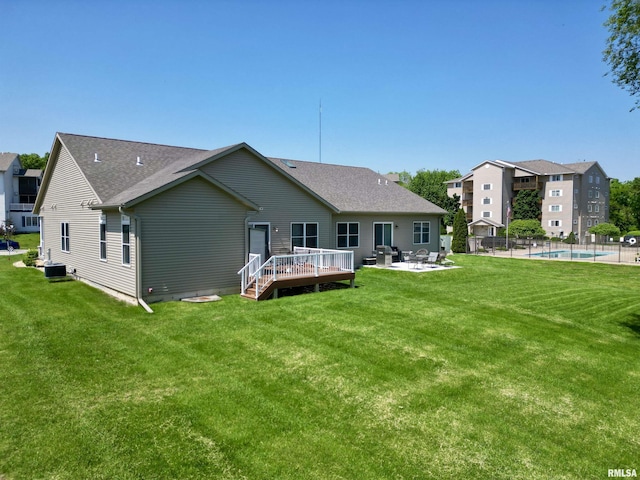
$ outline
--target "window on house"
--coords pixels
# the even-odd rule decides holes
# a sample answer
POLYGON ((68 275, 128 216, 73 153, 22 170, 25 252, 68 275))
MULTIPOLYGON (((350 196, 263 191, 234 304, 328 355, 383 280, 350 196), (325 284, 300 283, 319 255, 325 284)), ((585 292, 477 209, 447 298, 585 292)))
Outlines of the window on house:
POLYGON ((591 185, 593 182, 593 175, 589 175, 589 180, 588 180, 591 185))
POLYGON ((62 223, 61 224, 61 250, 64 252, 70 252, 70 241, 69 228, 69 224, 68 222, 64 222, 62 223))
POLYGON ((121 219, 122 247, 122 265, 130 265, 131 261, 131 249, 130 226, 130 217, 122 214, 121 219))
POLYGON ((558 181, 562 181, 562 175, 551 175, 549 181, 554 182, 558 181))
POLYGON ((600 184, 600 177, 597 175, 596 174, 595 181, 596 179, 596 184, 600 184))
POLYGON ((597 212, 599 212, 600 209, 599 206, 600 208, 599 204, 596 204, 594 207, 594 211, 597 212))
POLYGON ((590 227, 592 226, 592 221, 593 220, 589 219, 587 221, 587 226, 590 227))
POLYGON ((595 198, 600 198, 600 192, 596 190, 595 193, 595 198))
POLYGON ((482 187, 483 190, 492 190, 492 184, 490 184, 486 183, 488 184, 483 184, 482 187))
POLYGON ((561 197, 562 195, 562 190, 556 189, 558 190, 551 190, 550 195, 552 197, 561 197))
POLYGON ((483 198, 483 203, 484 205, 488 205, 492 203, 491 198, 487 197, 483 198))
POLYGON ((413 222, 413 244, 428 244, 430 241, 430 222, 413 222))
POLYGON ((588 204, 587 206, 587 210, 588 212, 592 212, 592 204, 588 204))
POLYGON ((107 260, 107 252, 106 229, 106 215, 101 215, 99 223, 99 244, 100 260, 107 260))
POLYGON ((318 248, 318 223, 291 223, 291 248, 295 247, 318 248))
POLYGON ((578 220, 576 219, 574 219, 573 222, 574 225, 577 225, 578 224, 578 220))
POLYGON ((460 182, 455 182, 454 184, 454 188, 462 188, 462 183, 460 182))
POLYGON ((594 191, 590 190, 588 192, 588 198, 593 198, 593 192, 594 191))
POLYGON ((359 248, 359 223, 353 223, 341 222, 337 224, 337 248, 359 248))
POLYGON ((486 218, 490 218, 491 216, 491 212, 489 211, 483 211, 482 213, 482 217, 486 218))
POLYGON ((561 212, 561 205, 550 205, 549 207, 549 211, 552 212, 561 212))
POLYGON ((599 220, 595 219, 594 221, 594 225, 598 225, 599 224, 599 220))
POLYGON ((549 226, 552 227, 560 227, 562 222, 559 220, 550 220, 549 222, 549 226))

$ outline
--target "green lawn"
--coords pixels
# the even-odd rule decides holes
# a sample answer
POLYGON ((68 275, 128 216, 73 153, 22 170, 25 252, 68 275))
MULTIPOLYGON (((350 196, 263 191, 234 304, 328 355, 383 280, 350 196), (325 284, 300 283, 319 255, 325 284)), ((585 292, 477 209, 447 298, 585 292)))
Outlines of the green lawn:
POLYGON ((364 269, 357 273, 356 289, 341 289, 257 303, 233 295, 211 304, 166 303, 153 305, 155 313, 124 305, 79 282, 48 283, 38 270, 13 268, 5 256, 0 259, 0 479, 185 479, 189 478, 266 479, 607 478, 608 469, 640 468, 640 268, 633 266, 497 258, 456 255, 455 262, 464 268, 420 274, 364 269))

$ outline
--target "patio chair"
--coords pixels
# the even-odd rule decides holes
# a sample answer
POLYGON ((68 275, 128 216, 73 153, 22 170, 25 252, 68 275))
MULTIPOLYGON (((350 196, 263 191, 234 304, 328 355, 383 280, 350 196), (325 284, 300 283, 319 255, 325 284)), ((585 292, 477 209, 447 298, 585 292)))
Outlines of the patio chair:
POLYGON ((428 258, 429 253, 427 249, 420 249, 412 256, 413 258, 409 261, 416 264, 416 267, 424 264, 426 259, 428 258))
POLYGON ((455 263, 454 261, 446 258, 446 252, 440 252, 438 255, 438 259, 436 263, 442 266, 450 266, 455 263))
POLYGON ((432 267, 430 268, 434 268, 436 267, 436 263, 438 259, 439 255, 437 252, 431 252, 424 261, 426 265, 428 265, 432 267))

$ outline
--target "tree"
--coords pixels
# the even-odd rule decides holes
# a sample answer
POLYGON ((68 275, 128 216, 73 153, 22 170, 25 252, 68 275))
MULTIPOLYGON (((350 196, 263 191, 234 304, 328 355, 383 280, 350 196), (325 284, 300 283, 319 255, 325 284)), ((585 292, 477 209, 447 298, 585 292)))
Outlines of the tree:
POLYGON ((467 251, 468 225, 467 227, 466 215, 463 209, 458 209, 453 221, 453 233, 451 249, 453 253, 466 253, 467 251))
POLYGON ((456 214, 460 206, 460 198, 457 194, 452 198, 448 196, 446 182, 461 176, 458 170, 447 171, 443 170, 419 170, 411 180, 408 186, 409 190, 419 195, 427 200, 444 209, 448 212, 443 218, 443 226, 452 225, 456 214))
POLYGON ((36 169, 43 170, 45 167, 49 157, 49 151, 43 157, 35 153, 27 154, 20 154, 20 160, 21 164, 24 169, 36 169))
POLYGON ((541 208, 539 200, 539 192, 536 190, 520 190, 513 200, 513 216, 514 220, 539 220, 541 216, 541 208))
POLYGON ((531 219, 521 220, 515 220, 511 222, 508 228, 509 237, 523 238, 532 237, 544 237, 546 233, 538 220, 531 219))
POLYGON ((612 179, 610 186, 609 215, 609 221, 615 225, 624 233, 637 227, 633 212, 631 205, 632 201, 631 182, 620 182, 616 179, 612 179))
POLYGON ((620 237, 621 232, 617 226, 610 223, 600 223, 597 225, 593 226, 588 229, 591 234, 599 235, 603 237, 620 237))
POLYGON ((610 33, 606 41, 606 47, 603 53, 603 60, 609 65, 614 83, 623 89, 628 91, 632 97, 638 97, 632 110, 640 106, 640 2, 636 0, 613 0, 609 9, 612 13, 604 24, 610 33))

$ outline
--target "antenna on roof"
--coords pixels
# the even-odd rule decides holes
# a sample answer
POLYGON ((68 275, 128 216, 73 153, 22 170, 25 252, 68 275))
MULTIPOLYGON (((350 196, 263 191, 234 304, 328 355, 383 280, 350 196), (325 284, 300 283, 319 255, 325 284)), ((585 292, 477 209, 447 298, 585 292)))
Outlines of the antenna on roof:
POLYGON ((143 164, 139 156, 137 156, 136 166, 143 166, 143 164))
POLYGON ((322 107, 321 100, 320 98, 319 105, 319 163, 322 163, 322 107))

